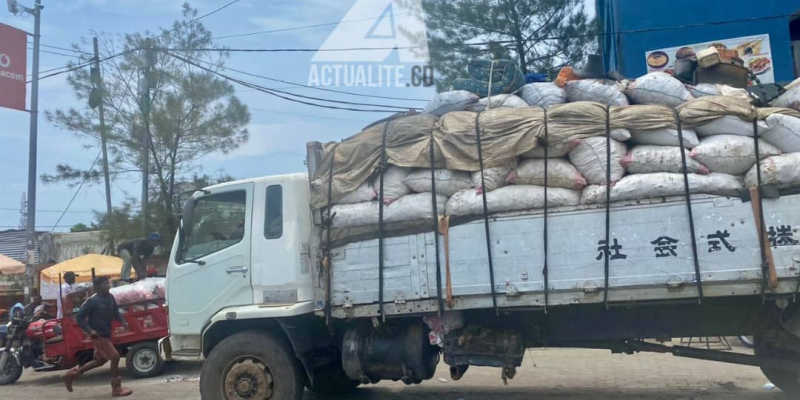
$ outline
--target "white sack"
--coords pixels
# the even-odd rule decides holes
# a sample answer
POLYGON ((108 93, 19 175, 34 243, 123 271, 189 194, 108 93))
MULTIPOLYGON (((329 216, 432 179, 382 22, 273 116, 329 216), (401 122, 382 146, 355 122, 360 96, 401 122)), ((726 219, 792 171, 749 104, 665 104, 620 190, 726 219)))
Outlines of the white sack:
POLYGON ((709 170, 699 162, 691 158, 690 154, 688 150, 673 146, 664 146, 643 145, 633 147, 628 153, 620 162, 623 167, 631 174, 643 174, 659 172, 683 173, 681 150, 685 153, 685 157, 687 166, 687 172, 691 173, 708 174, 709 170))
POLYGON ((762 139, 777 147, 785 153, 800 152, 800 119, 789 115, 774 113, 767 117, 765 121, 768 126, 768 130, 760 135, 762 139))
POLYGON ((668 74, 661 72, 652 72, 638 78, 633 82, 629 84, 625 92, 634 103, 641 104, 660 104, 675 107, 694 98, 680 81, 668 74))
MULTIPOLYGON (((565 159, 547 159, 547 170, 548 186, 568 189, 579 190, 587 185, 586 180, 576 168, 565 159)), ((528 159, 521 162, 519 166, 508 176, 508 182, 515 184, 544 186, 545 168, 545 159, 528 159)))
MULTIPOLYGON (((640 174, 628 175, 616 183, 611 190, 611 201, 639 200, 647 198, 676 196, 685 194, 684 174, 672 173, 653 173, 649 174, 640 174)), ((707 175, 688 174, 690 194, 735 195, 737 190, 742 188, 742 184, 739 178, 725 174, 711 173, 707 175)), ((604 203, 606 196, 606 185, 592 185, 584 189, 581 200, 581 204, 589 204, 604 203)))
MULTIPOLYGON (((611 129, 609 134, 611 138, 615 140, 624 142, 630 140, 632 137, 631 132, 626 129, 617 128, 619 129, 611 129)), ((599 136, 605 137, 605 131, 599 136)))
POLYGON ((629 105, 628 99, 622 91, 616 82, 608 80, 584 79, 582 80, 575 80, 566 82, 564 88, 569 102, 586 101, 590 101, 597 102, 611 106, 616 105, 629 105))
MULTIPOLYGON (((487 191, 492 191, 497 189, 506 185, 506 180, 509 175, 517 167, 517 163, 516 159, 514 159, 503 165, 484 169, 483 180, 487 191)), ((480 171, 476 171, 471 174, 472 185, 476 188, 476 193, 480 194, 484 189, 482 182, 480 171)))
POLYGON ((437 116, 441 116, 449 112, 466 110, 470 106, 478 102, 479 98, 478 96, 470 92, 463 90, 457 90, 439 93, 430 101, 426 105, 422 113, 432 114, 437 116))
MULTIPOLYGON (((569 158, 572 163, 581 173, 589 184, 605 184, 607 180, 607 139, 604 137, 590 137, 585 139, 569 153, 569 158)), ((611 174, 610 178, 611 182, 615 182, 624 176, 625 170, 619 162, 627 153, 627 147, 623 143, 611 139, 611 174)))
POLYGON ((365 182, 356 189, 356 190, 348 194, 342 198, 338 200, 333 202, 333 204, 351 204, 371 201, 376 199, 377 193, 370 183, 371 182, 365 182))
MULTIPOLYGON (((748 137, 733 135, 714 135, 702 139, 699 145, 691 151, 691 157, 697 160, 707 167, 709 171, 733 175, 741 175, 747 172, 755 163, 756 159, 753 139, 748 137)), ((781 154, 780 150, 764 141, 759 139, 759 155, 761 159, 771 156, 781 154)))
MULTIPOLYGON (((389 223, 394 222, 424 220, 433 218, 433 213, 431 201, 431 193, 418 193, 404 196, 390 205, 384 206, 384 222, 389 223)), ((335 214, 332 226, 336 228, 344 228, 377 225, 379 221, 378 201, 371 201, 362 203, 337 205, 332 207, 331 212, 335 214)), ((440 214, 445 210, 447 197, 437 195, 437 207, 440 214)))
POLYGON ((708 96, 716 96, 721 95, 720 91, 717 84, 705 83, 699 83, 701 84, 694 85, 686 84, 685 86, 692 96, 696 98, 708 96))
POLYGON ((800 111, 800 85, 794 83, 793 81, 794 86, 788 90, 783 94, 776 99, 772 104, 773 107, 778 107, 789 108, 794 109, 800 111))
MULTIPOLYGON (((436 182, 436 194, 448 197, 461 190, 473 187, 473 183, 469 172, 444 169, 436 169, 434 173, 436 182)), ((416 193, 431 192, 431 171, 426 169, 420 169, 411 173, 405 178, 403 182, 416 193)))
MULTIPOLYGON (((711 122, 694 128, 698 136, 707 136, 723 134, 746 136, 753 137, 753 125, 752 121, 746 121, 736 116, 728 115, 719 118, 711 122)), ((765 132, 768 127, 764 121, 757 121, 759 135, 765 132)))
MULTIPOLYGON (((528 185, 511 185, 486 193, 487 208, 490 213, 517 211, 540 208, 544 207, 544 187, 528 185)), ((454 216, 483 214, 482 196, 477 194, 472 190, 465 190, 457 193, 450 198, 447 203, 447 214, 454 216)), ((548 206, 556 207, 578 205, 580 201, 580 191, 557 188, 548 188, 548 206)))
MULTIPOLYGON (((575 139, 568 142, 564 142, 548 147, 547 152, 547 158, 561 158, 567 156, 567 154, 581 143, 581 139, 575 139)), ((545 158, 545 151, 544 146, 540 146, 520 155, 522 158, 545 158)))
POLYGON ((541 82, 537 83, 532 83, 524 85, 518 95, 530 106, 546 108, 556 105, 565 103, 567 99, 565 90, 559 87, 555 83, 549 82, 541 82))
POLYGON ((480 99, 477 103, 471 106, 471 110, 474 112, 481 112, 488 109, 505 108, 515 108, 528 107, 528 104, 521 98, 517 96, 509 94, 500 94, 480 99), (492 107, 488 107, 490 103, 492 107))
MULTIPOLYGON (((767 158, 761 161, 761 179, 762 185, 776 185, 780 187, 788 187, 800 185, 800 153, 791 153, 767 158)), ((757 187, 757 171, 755 165, 747 173, 745 177, 745 183, 747 187, 757 187)))
MULTIPOLYGON (((384 179, 383 189, 384 197, 384 204, 388 205, 400 198, 412 192, 412 190, 404 183, 404 179, 408 176, 412 169, 394 166, 390 166, 384 173, 384 179)), ((376 176, 373 181, 373 187, 378 193, 380 190, 380 177, 376 176)))
MULTIPOLYGON (((639 145, 679 146, 680 141, 677 129, 673 129, 665 128, 666 129, 644 130, 631 130, 631 143, 639 145)), ((682 129, 683 143, 685 147, 690 149, 699 144, 699 140, 695 131, 691 129, 682 129)))

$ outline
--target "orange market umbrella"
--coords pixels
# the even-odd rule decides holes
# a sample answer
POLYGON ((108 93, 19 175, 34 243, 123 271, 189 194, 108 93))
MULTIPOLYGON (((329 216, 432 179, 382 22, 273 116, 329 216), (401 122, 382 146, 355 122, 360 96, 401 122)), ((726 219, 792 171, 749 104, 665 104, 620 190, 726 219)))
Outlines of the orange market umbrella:
POLYGON ((4 255, 0 254, 0 274, 4 274, 8 275, 19 274, 25 273, 25 265, 22 263, 4 255))
MULTIPOLYGON (((96 276, 106 276, 113 280, 119 280, 123 260, 117 257, 97 254, 87 254, 54 265, 46 269, 41 272, 41 280, 53 283, 58 283, 59 279, 59 275, 71 271, 78 275, 75 282, 91 282, 92 276, 92 268, 94 268, 96 276)), ((131 271, 131 275, 134 276, 134 271, 131 271)))

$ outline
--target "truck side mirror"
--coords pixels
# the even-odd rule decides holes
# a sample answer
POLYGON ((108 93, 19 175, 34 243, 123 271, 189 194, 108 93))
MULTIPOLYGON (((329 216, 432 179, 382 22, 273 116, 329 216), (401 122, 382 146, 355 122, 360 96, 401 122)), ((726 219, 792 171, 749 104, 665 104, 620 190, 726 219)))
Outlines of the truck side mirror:
POLYGON ((189 198, 185 203, 183 208, 181 226, 180 230, 184 238, 190 234, 193 226, 194 206, 194 199, 189 198))

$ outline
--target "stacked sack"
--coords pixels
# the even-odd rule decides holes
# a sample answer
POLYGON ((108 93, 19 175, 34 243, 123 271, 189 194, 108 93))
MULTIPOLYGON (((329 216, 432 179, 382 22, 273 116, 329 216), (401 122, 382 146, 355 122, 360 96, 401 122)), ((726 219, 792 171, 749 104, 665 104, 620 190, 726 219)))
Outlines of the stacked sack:
MULTIPOLYGON (((480 116, 488 117, 481 124, 495 128, 535 131, 540 143, 529 146, 529 150, 498 159, 497 153, 489 160, 481 175, 475 163, 463 162, 476 154, 453 153, 453 149, 438 148, 444 161, 437 164, 432 176, 431 168, 403 168, 392 165, 383 172, 383 220, 387 223, 426 220, 434 218, 433 194, 435 182, 436 213, 454 216, 481 215, 484 211, 484 195, 489 213, 529 210, 544 208, 546 181, 548 207, 605 203, 608 184, 612 202, 685 195, 684 164, 690 194, 735 195, 739 189, 757 185, 755 163, 761 161, 762 183, 784 187, 800 185, 800 113, 788 109, 768 108, 755 110, 756 123, 743 119, 752 109, 746 100, 738 100, 738 110, 726 110, 717 97, 722 94, 742 99, 742 91, 720 85, 687 86, 668 74, 655 72, 632 81, 618 82, 591 79, 567 81, 561 87, 553 83, 533 83, 525 85, 515 92, 481 99, 466 91, 440 92, 424 111, 439 118, 432 125, 446 142, 450 136, 458 136, 457 152, 476 143, 463 143, 463 132, 474 132, 480 116), (682 127, 648 123, 653 110, 664 112, 664 105, 692 116, 691 102, 696 98, 704 98, 702 105, 720 112, 682 127), (580 131, 580 137, 549 144, 543 142, 541 122, 526 124, 523 117, 507 122, 519 114, 546 115, 551 135, 560 128, 580 131), (473 113, 496 109, 515 109, 520 111, 496 111, 491 116, 473 113), (607 135, 604 122, 607 114, 612 122, 607 135), (625 124, 613 120, 629 112, 625 124), (754 130, 758 136, 758 161, 756 157, 754 130), (577 116, 576 106, 583 114, 577 116)), ((333 226, 339 228, 374 226, 379 222, 380 173, 374 173, 357 188, 333 201, 333 226)))

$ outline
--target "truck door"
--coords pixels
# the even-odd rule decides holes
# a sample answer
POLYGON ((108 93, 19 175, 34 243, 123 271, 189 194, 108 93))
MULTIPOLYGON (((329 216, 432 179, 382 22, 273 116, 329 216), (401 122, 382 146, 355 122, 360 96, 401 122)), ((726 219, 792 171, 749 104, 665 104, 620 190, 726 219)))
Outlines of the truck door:
POLYGON ((250 259, 253 183, 211 189, 194 201, 192 217, 188 227, 184 224, 184 236, 174 251, 174 263, 168 271, 168 298, 171 334, 176 335, 184 334, 196 335, 204 329, 206 323, 220 310, 227 307, 252 304, 253 294, 251 284, 250 259))

